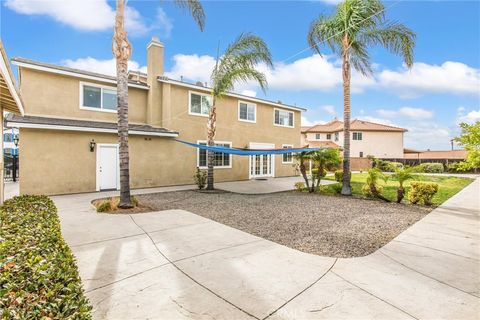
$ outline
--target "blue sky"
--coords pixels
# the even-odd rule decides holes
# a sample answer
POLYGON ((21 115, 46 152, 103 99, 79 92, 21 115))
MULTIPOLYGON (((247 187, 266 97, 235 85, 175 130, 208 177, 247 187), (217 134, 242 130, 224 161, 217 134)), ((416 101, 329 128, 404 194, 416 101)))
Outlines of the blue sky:
MULTIPOLYGON (((306 36, 310 22, 322 13, 329 14, 335 9, 334 0, 318 1, 203 1, 206 17, 206 30, 201 33, 189 15, 168 1, 141 1, 129 0, 127 12, 129 37, 133 45, 132 68, 145 70, 146 61, 146 45, 152 36, 158 36, 165 45, 165 69, 169 77, 176 78, 182 77, 191 81, 208 81, 218 42, 223 49, 241 32, 252 32, 262 37, 268 44, 275 62, 275 70, 265 70, 270 87, 266 95, 252 84, 238 85, 237 91, 308 108, 303 120, 306 125, 326 121, 335 116, 341 117, 343 105, 340 66, 337 58, 326 47, 322 58, 307 49, 306 36)), ((370 51, 375 70, 374 76, 366 79, 354 73, 352 83, 352 115, 359 118, 402 126, 409 130, 405 137, 405 147, 421 149, 450 149, 450 139, 458 133, 457 123, 461 121, 474 122, 480 119, 480 1, 384 1, 387 11, 387 18, 404 23, 416 32, 415 65, 411 71, 405 69, 400 58, 392 55, 380 47, 373 47, 370 51)), ((0 12, 1 22, 1 37, 10 57, 19 56, 31 59, 107 73, 114 72, 111 44, 114 2, 102 0, 64 1, 1 0, 0 12)))

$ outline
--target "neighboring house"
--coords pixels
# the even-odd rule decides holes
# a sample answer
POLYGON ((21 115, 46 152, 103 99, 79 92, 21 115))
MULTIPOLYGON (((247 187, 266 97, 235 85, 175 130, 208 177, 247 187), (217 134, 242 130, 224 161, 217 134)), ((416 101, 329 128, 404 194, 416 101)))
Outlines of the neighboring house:
MULTIPOLYGON (((11 112, 23 115, 23 106, 22 101, 16 87, 15 79, 14 79, 12 71, 10 67, 8 58, 3 46, 3 44, 0 40, 0 114, 0 122, 1 130, 3 133, 4 118, 4 112, 11 112)), ((0 203, 3 203, 4 195, 4 160, 2 155, 0 162, 0 203)), ((3 140, 2 138, 1 147, 3 150, 3 140)))
POLYGON ((3 131, 3 154, 6 155, 13 155, 18 156, 18 146, 15 145, 14 141, 15 137, 19 137, 19 133, 18 128, 4 128, 3 131))
MULTIPOLYGON (((115 77, 38 62, 16 57, 13 61, 19 68, 20 85, 26 113, 24 117, 12 116, 8 118, 7 125, 21 128, 20 159, 22 166, 20 189, 21 194, 31 193, 54 194, 94 191, 119 188, 116 98, 116 81, 115 77)), ((139 72, 129 72, 129 143, 131 188, 138 188, 186 184, 191 184, 196 167, 207 168, 206 152, 178 143, 175 139, 205 144, 209 105, 211 101, 210 88, 165 78, 163 60, 164 46, 154 38, 147 46, 147 74, 139 72)), ((241 148, 287 148, 300 146, 300 123, 302 108, 232 93, 217 101, 217 145, 241 148)), ((218 153, 215 157, 215 181, 245 180, 260 177, 278 177, 295 175, 291 154, 244 157, 218 153)))
MULTIPOLYGON (((402 128, 355 119, 351 121, 350 130, 351 137, 350 138, 350 154, 352 158, 362 158, 370 155, 379 158, 388 158, 392 159, 399 158, 403 158, 403 148, 404 134, 407 130, 402 128)), ((329 147, 343 149, 343 122, 336 118, 325 124, 320 124, 309 127, 302 127, 301 132, 301 142, 303 146, 308 145, 311 147, 329 147)))

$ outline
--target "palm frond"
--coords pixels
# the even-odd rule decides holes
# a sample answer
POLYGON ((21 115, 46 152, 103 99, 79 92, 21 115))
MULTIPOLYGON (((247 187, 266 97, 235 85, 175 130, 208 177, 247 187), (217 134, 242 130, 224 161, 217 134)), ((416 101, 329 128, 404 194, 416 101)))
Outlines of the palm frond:
POLYGON ((228 46, 223 56, 218 59, 217 65, 212 74, 213 92, 214 96, 219 97, 229 91, 233 90, 235 83, 242 82, 255 81, 261 87, 264 92, 267 88, 267 81, 265 75, 256 69, 261 63, 269 67, 273 67, 273 64, 270 52, 264 41, 259 37, 250 33, 241 33, 233 43, 228 46))
POLYGON ((402 56, 405 63, 410 68, 413 64, 413 49, 415 45, 415 34, 412 30, 400 23, 396 22, 390 22, 383 27, 368 29, 359 36, 360 41, 369 45, 381 45, 394 54, 402 56))
POLYGON ((206 19, 202 4, 199 0, 175 0, 174 2, 177 6, 190 13, 195 21, 199 27, 201 31, 203 31, 205 27, 205 19, 206 19))
POLYGON ((320 45, 326 43, 334 53, 341 52, 341 32, 342 28, 339 24, 339 21, 332 18, 328 18, 324 16, 320 16, 311 23, 307 37, 308 45, 314 50, 321 55, 320 45))
POLYGON ((352 42, 350 47, 351 51, 350 57, 350 61, 353 67, 362 74, 366 76, 371 75, 373 72, 370 61, 370 57, 366 48, 365 45, 357 41, 352 42))

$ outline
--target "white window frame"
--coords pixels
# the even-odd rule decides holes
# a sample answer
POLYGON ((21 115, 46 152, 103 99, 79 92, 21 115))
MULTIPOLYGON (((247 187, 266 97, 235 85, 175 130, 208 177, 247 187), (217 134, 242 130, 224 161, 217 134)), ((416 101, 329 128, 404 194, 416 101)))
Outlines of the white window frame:
POLYGON ((212 95, 201 92, 189 90, 188 93, 188 114, 194 116, 209 117, 209 114, 204 114, 200 113, 192 112, 191 107, 191 96, 192 94, 196 94, 202 96, 210 97, 211 99, 211 96, 212 95))
POLYGON ((284 109, 276 108, 274 108, 273 111, 273 122, 274 126, 290 128, 294 128, 295 126, 295 113, 293 111, 289 111, 284 109), (289 113, 292 113, 292 121, 293 125, 292 126, 286 125, 276 124, 275 121, 275 114, 276 110, 289 113))
POLYGON ((251 123, 256 123, 257 115, 257 104, 240 100, 238 102, 238 121, 246 122, 251 123), (254 107, 254 120, 241 119, 240 116, 240 104, 242 103, 247 105, 247 118, 248 116, 248 107, 249 105, 254 107))
POLYGON ((332 133, 327 133, 326 136, 326 140, 332 140, 331 137, 332 139, 331 134, 332 133))
MULTIPOLYGON (((283 157, 284 155, 283 153, 282 156, 282 164, 293 164, 293 152, 291 153, 292 157, 291 161, 287 161, 285 162, 283 157)), ((286 148, 285 147, 289 148, 293 148, 293 145, 289 144, 282 144, 282 148, 286 148)))
POLYGON ((104 109, 103 106, 103 89, 113 90, 117 92, 117 88, 114 86, 101 85, 96 83, 85 82, 81 81, 80 83, 79 90, 79 95, 80 109, 85 110, 101 112, 112 113, 117 113, 117 110, 104 109), (83 90, 84 86, 96 87, 101 89, 101 93, 100 108, 96 108, 87 106, 84 106, 84 94, 83 90))
POLYGON ((321 140, 321 134, 319 133, 315 133, 315 140, 321 140))
MULTIPOLYGON (((214 169, 231 169, 232 167, 232 163, 233 159, 232 154, 228 154, 229 158, 229 166, 214 166, 214 169)), ((208 164, 207 166, 200 166, 199 162, 200 158, 200 148, 197 148, 197 167, 200 169, 206 169, 208 168, 208 164)), ((223 144, 228 144, 231 149, 232 146, 232 142, 230 141, 221 141, 215 140, 214 143, 223 144)), ((197 140, 197 144, 203 143, 207 143, 207 141, 205 140, 197 140)), ((208 150, 204 150, 207 152, 207 165, 208 163, 208 150)))

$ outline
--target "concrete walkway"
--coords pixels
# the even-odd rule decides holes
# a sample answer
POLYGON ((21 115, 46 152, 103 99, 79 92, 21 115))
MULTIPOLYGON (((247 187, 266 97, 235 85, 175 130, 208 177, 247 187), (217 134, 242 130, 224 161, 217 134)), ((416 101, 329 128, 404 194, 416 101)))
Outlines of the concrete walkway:
MULTIPOLYGON (((477 319, 480 312, 480 227, 479 178, 476 181, 378 251, 366 257, 347 259, 338 259, 306 254, 254 236, 182 210, 177 210, 131 215, 111 215, 95 213, 89 202, 99 194, 74 195, 54 197, 61 218, 63 234, 77 258, 80 273, 96 319, 350 319, 477 319)), ((155 191, 171 191, 173 187, 155 191)))

